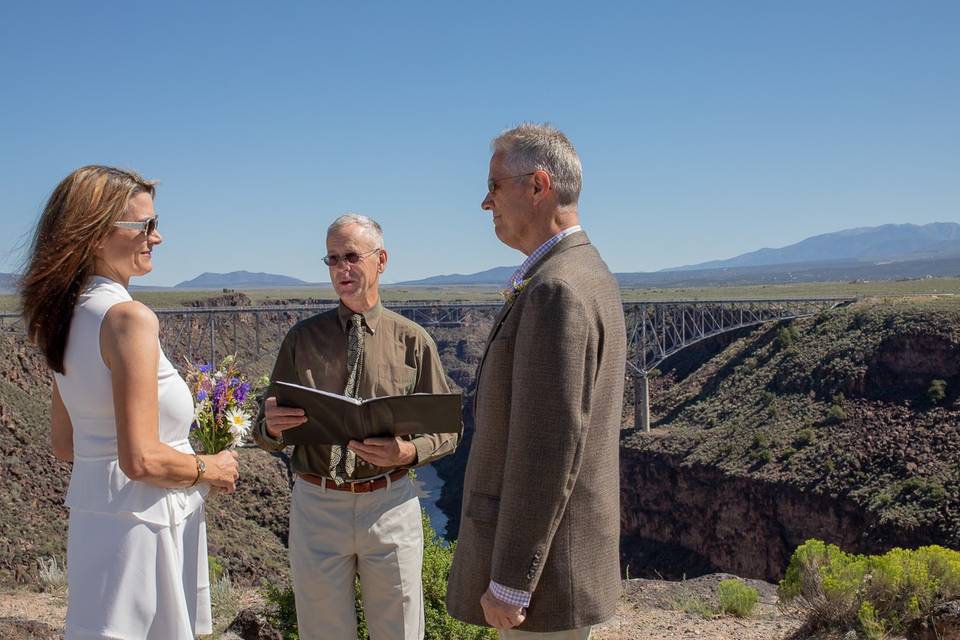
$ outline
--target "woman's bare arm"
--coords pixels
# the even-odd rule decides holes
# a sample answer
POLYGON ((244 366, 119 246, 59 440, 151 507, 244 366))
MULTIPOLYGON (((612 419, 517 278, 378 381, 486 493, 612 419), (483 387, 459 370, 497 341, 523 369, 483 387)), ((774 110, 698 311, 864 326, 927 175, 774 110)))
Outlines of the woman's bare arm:
MULTIPOLYGON (((100 342, 104 361, 111 371, 120 467, 129 478, 165 487, 187 487, 198 477, 195 456, 178 451, 159 441, 158 395, 159 325, 156 315, 142 303, 131 301, 114 305, 105 316, 101 329, 100 342)), ((237 477, 236 452, 222 452, 215 455, 202 457, 206 465, 205 481, 232 491, 237 477)))
POLYGON ((52 383, 51 424, 51 443, 54 456, 60 461, 73 461, 73 427, 68 413, 60 395, 55 377, 52 383))

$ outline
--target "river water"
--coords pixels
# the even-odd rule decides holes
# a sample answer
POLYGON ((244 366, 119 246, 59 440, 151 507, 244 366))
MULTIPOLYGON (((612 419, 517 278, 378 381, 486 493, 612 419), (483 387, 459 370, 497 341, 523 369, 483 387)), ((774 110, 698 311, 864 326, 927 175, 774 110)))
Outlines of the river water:
POLYGON ((440 497, 443 482, 432 465, 415 468, 417 492, 422 506, 426 511, 433 528, 441 537, 446 538, 447 516, 437 507, 437 501, 440 497))

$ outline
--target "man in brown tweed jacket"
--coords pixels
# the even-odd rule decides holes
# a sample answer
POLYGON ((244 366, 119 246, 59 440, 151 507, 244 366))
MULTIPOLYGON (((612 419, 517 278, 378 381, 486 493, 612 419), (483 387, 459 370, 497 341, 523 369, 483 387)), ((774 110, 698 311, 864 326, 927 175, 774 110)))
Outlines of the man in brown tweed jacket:
POLYGON ((504 290, 507 301, 496 320, 479 370, 475 402, 476 429, 466 471, 460 533, 450 578, 447 604, 450 614, 463 621, 497 627, 502 638, 588 638, 592 626, 612 616, 619 597, 619 489, 618 456, 626 345, 624 321, 617 282, 579 225, 577 204, 581 183, 581 163, 572 145, 561 132, 549 126, 522 125, 495 138, 483 208, 492 212, 496 235, 503 242, 528 256, 504 290))

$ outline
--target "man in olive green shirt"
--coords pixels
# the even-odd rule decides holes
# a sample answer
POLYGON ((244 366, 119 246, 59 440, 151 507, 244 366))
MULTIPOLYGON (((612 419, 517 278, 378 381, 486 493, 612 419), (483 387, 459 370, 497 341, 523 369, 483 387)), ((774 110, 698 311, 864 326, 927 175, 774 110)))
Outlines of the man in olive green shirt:
MULTIPOLYGON (((405 469, 426 464, 454 451, 459 438, 454 434, 389 437, 350 441, 347 446, 301 445, 294 447, 291 467, 296 476, 291 507, 289 547, 300 638, 356 639, 353 593, 354 576, 359 574, 367 622, 372 638, 423 639, 424 627, 421 576, 423 542, 419 502, 405 469)), ((273 382, 282 381, 363 398, 416 393, 449 393, 435 343, 421 326, 383 307, 378 296, 379 277, 388 262, 380 226, 368 217, 348 214, 337 219, 328 229, 326 262, 341 305, 296 324, 285 337, 276 362, 255 439, 262 448, 274 451, 283 449, 283 432, 307 421, 301 409, 277 406, 273 382)))

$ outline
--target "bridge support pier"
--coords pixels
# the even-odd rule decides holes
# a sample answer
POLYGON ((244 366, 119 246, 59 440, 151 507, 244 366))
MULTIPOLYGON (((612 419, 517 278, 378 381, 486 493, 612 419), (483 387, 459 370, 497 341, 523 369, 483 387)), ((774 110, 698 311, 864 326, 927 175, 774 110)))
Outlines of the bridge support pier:
POLYGON ((645 372, 634 376, 635 389, 635 428, 641 429, 645 432, 650 432, 649 393, 649 384, 647 376, 645 372))

